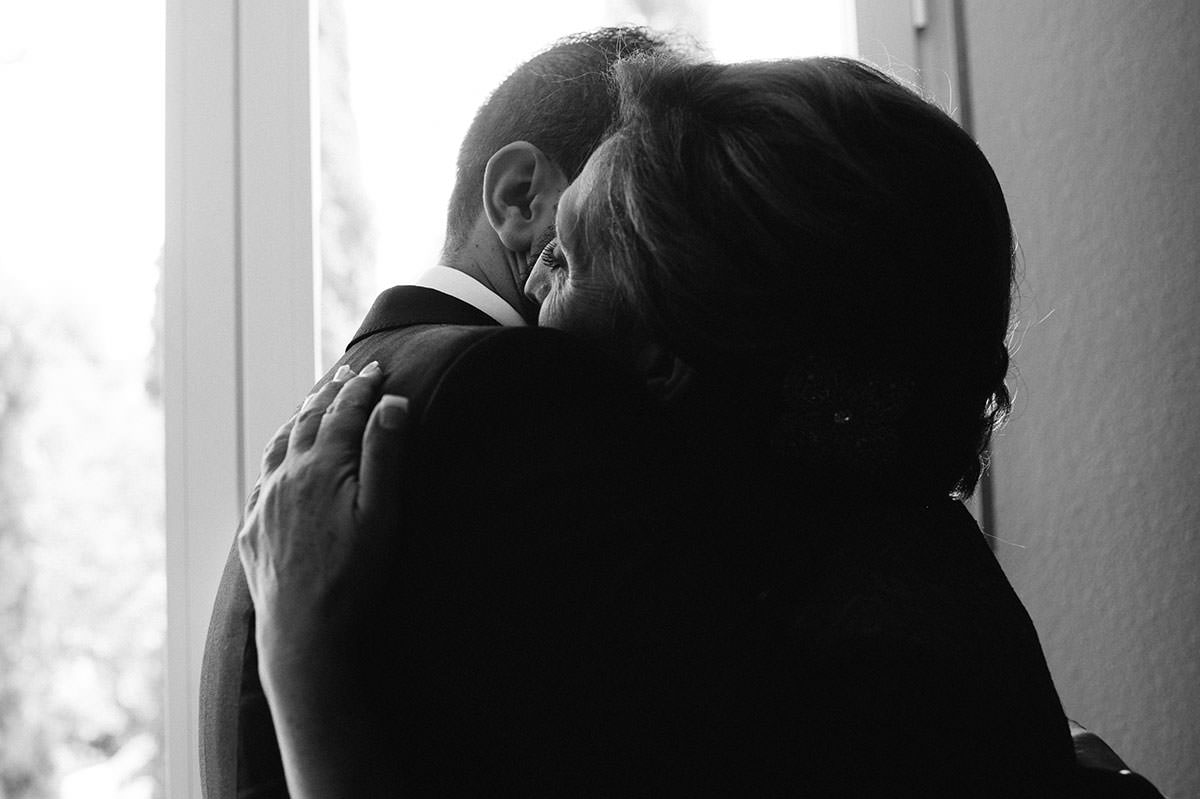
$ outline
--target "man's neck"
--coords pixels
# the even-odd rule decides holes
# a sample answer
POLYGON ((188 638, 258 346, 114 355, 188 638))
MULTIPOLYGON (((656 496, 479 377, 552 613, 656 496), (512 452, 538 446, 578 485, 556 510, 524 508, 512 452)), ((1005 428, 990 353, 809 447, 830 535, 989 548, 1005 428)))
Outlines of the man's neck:
POLYGON ((522 316, 507 302, 478 280, 464 272, 442 265, 426 270, 415 282, 415 285, 441 292, 469 305, 504 326, 524 326, 528 324, 522 316))
POLYGON ((516 306, 510 293, 505 291, 505 286, 510 282, 503 280, 495 280, 491 274, 472 259, 465 259, 453 258, 443 262, 444 266, 460 271, 474 279, 510 304, 516 306))
POLYGON ((455 252, 446 254, 443 258, 443 265, 462 272, 473 278, 493 292, 511 306, 529 323, 536 323, 537 310, 524 295, 524 279, 527 275, 526 256, 509 250, 502 245, 484 219, 482 225, 477 224, 469 237, 455 252))

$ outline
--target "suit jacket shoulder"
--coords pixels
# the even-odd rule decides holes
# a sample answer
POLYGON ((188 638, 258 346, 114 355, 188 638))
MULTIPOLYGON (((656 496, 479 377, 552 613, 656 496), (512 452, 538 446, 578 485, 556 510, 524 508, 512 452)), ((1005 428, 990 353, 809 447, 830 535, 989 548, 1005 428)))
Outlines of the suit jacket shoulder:
MULTIPOLYGON (((233 545, 225 564, 207 633, 200 680, 199 749, 202 794, 210 799, 252 795, 257 797, 288 796, 269 713, 259 682, 253 635, 254 622, 253 609, 236 549, 233 545)), ((372 359, 389 366, 388 356, 397 355, 402 343, 420 332, 423 341, 441 343, 423 352, 420 343, 403 351, 402 359, 411 374, 435 376, 456 339, 467 334, 465 328, 452 326, 470 325, 475 332, 498 328, 492 319, 468 304, 436 290, 413 286, 397 286, 380 294, 343 357, 313 388, 326 382, 340 363, 352 363, 360 368, 372 359)))
MULTIPOLYGON (((494 608, 538 605, 523 588, 532 582, 512 576, 568 556, 562 551, 546 555, 548 545, 561 543, 587 522, 598 533, 597 519, 586 513, 573 523, 563 510, 578 491, 554 493, 559 511, 545 517, 555 522, 538 524, 538 489, 575 469, 570 465, 582 449, 584 470, 604 462, 611 468, 619 448, 610 433, 620 432, 628 442, 634 429, 621 420, 642 419, 638 386, 599 353, 558 332, 528 328, 403 324, 424 317, 396 304, 394 295, 367 320, 378 327, 351 345, 342 360, 357 370, 373 359, 379 361, 386 375, 385 391, 409 395, 416 429, 413 458, 419 465, 413 484, 400 487, 414 496, 412 521, 400 534, 413 535, 412 568, 396 575, 403 596, 445 596, 448 585, 471 587, 451 594, 456 600, 431 607, 415 601, 405 613, 420 635, 395 638, 397 646, 420 646, 439 659, 460 651, 440 634, 454 618, 481 637, 503 627, 495 615, 468 613, 483 600, 494 608), (421 594, 430 585, 440 586, 439 592, 421 594)), ((201 680, 201 754, 205 797, 287 796, 270 714, 257 674, 253 612, 236 552, 231 550, 210 625, 201 680)), ((575 574, 584 561, 573 555, 575 574)))
POLYGON ((437 290, 418 286, 395 286, 380 293, 347 348, 377 333, 419 325, 433 324, 440 325, 493 326, 497 323, 488 315, 467 303, 437 290))

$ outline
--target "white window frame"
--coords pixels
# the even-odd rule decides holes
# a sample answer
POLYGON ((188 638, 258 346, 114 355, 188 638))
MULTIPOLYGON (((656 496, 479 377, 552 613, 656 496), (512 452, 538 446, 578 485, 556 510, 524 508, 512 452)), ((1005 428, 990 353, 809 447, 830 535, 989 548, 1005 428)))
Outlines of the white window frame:
MULTIPOLYGON (((168 605, 167 662, 167 793, 173 799, 201 796, 198 751, 198 699, 201 658, 216 588, 265 442, 312 385, 318 371, 319 250, 316 243, 319 175, 315 71, 317 26, 315 0, 166 0, 166 161, 165 332, 166 510, 168 605)), ((881 63, 931 67, 918 58, 945 58, 945 51, 924 46, 913 23, 947 18, 959 0, 857 0, 856 17, 861 58, 881 63)))
POLYGON ((318 152, 311 74, 316 33, 314 5, 306 0, 166 0, 166 239, 164 264, 167 589, 167 795, 200 798, 198 747, 198 692, 203 645, 218 581, 264 444, 309 389, 316 375, 317 288, 315 165, 318 152))

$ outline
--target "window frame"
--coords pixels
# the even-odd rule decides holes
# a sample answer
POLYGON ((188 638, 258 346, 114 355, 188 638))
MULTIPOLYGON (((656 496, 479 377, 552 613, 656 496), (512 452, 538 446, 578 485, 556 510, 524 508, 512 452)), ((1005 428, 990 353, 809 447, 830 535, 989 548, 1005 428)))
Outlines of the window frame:
POLYGON ((218 582, 266 441, 311 387, 316 375, 319 293, 316 245, 316 160, 319 155, 312 81, 316 35, 315 4, 305 0, 166 0, 166 218, 164 272, 164 374, 167 597, 166 696, 167 793, 173 797, 200 797, 198 712, 200 671, 205 637, 218 582))

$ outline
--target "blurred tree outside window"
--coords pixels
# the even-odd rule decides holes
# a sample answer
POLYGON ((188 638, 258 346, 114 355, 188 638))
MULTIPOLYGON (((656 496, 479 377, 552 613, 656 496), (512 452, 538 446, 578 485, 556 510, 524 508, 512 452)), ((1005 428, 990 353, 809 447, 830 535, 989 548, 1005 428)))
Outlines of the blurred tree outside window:
POLYGON ((0 231, 0 799, 55 797, 146 799, 163 796, 163 650, 165 631, 163 499, 163 435, 156 298, 163 235, 164 11, 162 2, 107 4, 76 0, 0 4, 0 231))

